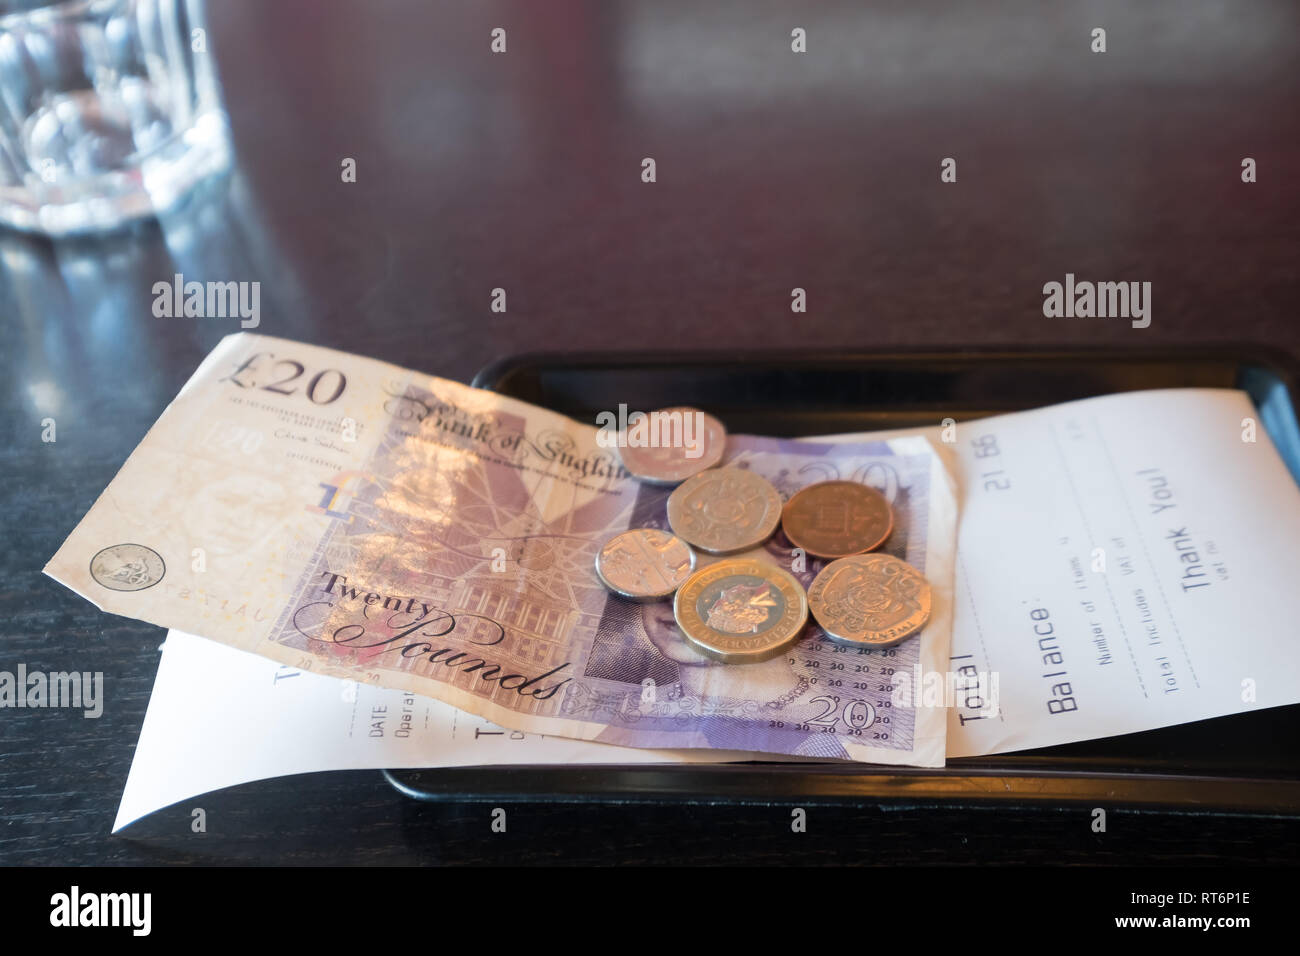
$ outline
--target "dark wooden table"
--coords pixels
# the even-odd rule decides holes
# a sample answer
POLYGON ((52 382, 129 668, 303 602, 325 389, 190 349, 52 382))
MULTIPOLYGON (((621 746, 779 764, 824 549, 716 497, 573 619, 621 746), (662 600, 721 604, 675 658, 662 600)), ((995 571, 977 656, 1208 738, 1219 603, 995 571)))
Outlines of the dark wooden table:
POLYGON ((398 796, 375 772, 316 775, 242 786, 165 810, 115 838, 109 833, 155 674, 161 629, 102 614, 39 571, 210 348, 238 320, 154 318, 152 286, 180 271, 187 279, 261 282, 261 332, 333 346, 464 381, 499 356, 534 350, 740 349, 1207 344, 1246 340, 1300 354, 1300 108, 1300 8, 1290 0, 1160 0, 1139 4, 761 2, 224 0, 210 5, 210 32, 237 144, 238 172, 165 220, 102 239, 57 244, 0 234, 0 668, 103 671, 107 702, 100 720, 61 710, 0 712, 0 864, 188 862, 790 862, 1186 861, 1293 862, 1298 828, 1289 820, 1116 818, 1104 836, 1064 813, 827 807, 793 838, 788 808, 518 806, 505 836, 490 833, 487 805, 419 805, 398 796), (1120 320, 1044 318, 1042 286, 1069 273, 1088 279, 1151 281, 1154 301, 1149 329, 1120 320), (190 832, 191 806, 207 809, 207 834, 190 832), (507 29, 507 53, 489 52, 492 28, 507 29), (957 159, 957 183, 939 181, 944 157, 957 159), (807 313, 790 312, 792 288, 806 289, 807 313), (1241 182, 1242 158, 1257 161, 1258 183, 1241 182), (807 53, 791 52, 793 28, 807 29, 807 53), (1093 27, 1107 30, 1107 52, 1091 53, 1093 27), (490 311, 493 289, 506 289, 508 312, 490 311), (41 442, 44 418, 56 419, 57 442, 41 442), (341 162, 356 159, 357 182, 342 182, 341 162), (655 159, 657 182, 642 182, 644 158, 655 159))

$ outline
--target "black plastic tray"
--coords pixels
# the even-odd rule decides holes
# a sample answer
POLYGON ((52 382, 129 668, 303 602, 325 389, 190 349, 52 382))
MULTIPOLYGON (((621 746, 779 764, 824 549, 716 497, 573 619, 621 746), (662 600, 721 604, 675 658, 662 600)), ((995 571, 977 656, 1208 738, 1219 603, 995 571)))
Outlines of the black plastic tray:
MULTIPOLYGON (((838 354, 649 354, 529 355, 502 360, 480 371, 474 383, 590 422, 600 410, 693 405, 717 415, 731 431, 796 436, 938 424, 943 418, 968 419, 1115 392, 1164 387, 1238 387, 1250 392, 1264 424, 1300 483, 1300 441, 1294 403, 1300 371, 1292 357, 1252 346, 1222 346, 1211 349, 1042 352, 987 351, 838 354)), ((991 757, 953 759, 941 770, 865 766, 762 763, 655 766, 530 766, 386 771, 394 787, 417 799, 438 800, 769 803, 786 801, 926 805, 1119 805, 1187 812, 1300 816, 1300 709, 1299 705, 1195 722, 1171 728, 991 757)))

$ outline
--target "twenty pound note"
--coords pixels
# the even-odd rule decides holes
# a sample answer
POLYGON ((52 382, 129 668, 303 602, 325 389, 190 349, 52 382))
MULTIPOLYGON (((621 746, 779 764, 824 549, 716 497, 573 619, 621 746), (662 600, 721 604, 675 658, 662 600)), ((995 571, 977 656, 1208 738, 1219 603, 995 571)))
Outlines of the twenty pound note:
MULTIPOLYGON (((670 603, 635 605, 604 590, 594 571, 594 554, 611 535, 631 527, 666 527, 666 489, 635 482, 592 427, 513 399, 324 348, 244 333, 226 338, 207 358, 44 570, 104 610, 200 635, 269 658, 285 666, 432 697, 511 729, 644 748, 712 748, 931 766, 944 764, 946 715, 943 708, 899 705, 891 676, 940 670, 949 656, 957 504, 946 470, 925 437, 826 443, 731 436, 723 465, 754 469, 788 497, 808 483, 837 478, 863 481, 881 490, 894 507, 896 527, 884 549, 925 573, 933 590, 932 618, 919 637, 888 649, 847 648, 828 641, 813 622, 790 652, 761 664, 729 665, 711 662, 688 647, 676 629, 670 603)), ((780 533, 750 555, 782 565, 808 586, 823 563, 795 552, 780 533)))

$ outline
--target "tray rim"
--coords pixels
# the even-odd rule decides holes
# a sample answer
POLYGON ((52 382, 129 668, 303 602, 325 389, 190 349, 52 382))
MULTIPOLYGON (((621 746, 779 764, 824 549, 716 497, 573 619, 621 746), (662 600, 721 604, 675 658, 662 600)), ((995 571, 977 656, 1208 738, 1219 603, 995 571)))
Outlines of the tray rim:
MULTIPOLYGON (((893 767, 874 764, 758 762, 669 764, 529 764, 383 770, 386 780, 404 796, 423 801, 491 800, 505 802, 699 803, 768 804, 802 800, 822 803, 927 805, 941 807, 978 806, 1118 806, 1181 814, 1219 814, 1300 818, 1300 779, 1248 775, 1034 768, 1035 751, 994 755, 1005 767, 971 767, 966 761, 985 758, 953 758, 942 768, 893 767), (490 780, 511 784, 503 789, 482 786, 490 780)), ((789 369, 816 367, 850 370, 875 365, 919 367, 969 366, 977 362, 1077 364, 1091 363, 1179 365, 1199 361, 1257 367, 1272 373, 1286 388, 1291 409, 1295 413, 1300 360, 1288 351, 1266 344, 1231 343, 1151 346, 903 348, 854 351, 800 350, 693 351, 655 350, 532 351, 501 357, 480 368, 471 386, 496 391, 511 375, 532 369, 617 370, 634 368, 775 365, 789 369)))
POLYGON ((735 351, 617 350, 570 351, 556 350, 537 350, 496 358, 478 370, 470 386, 494 391, 507 374, 544 365, 584 369, 603 367, 613 370, 638 366, 677 365, 684 367, 730 364, 738 365, 779 362, 786 367, 826 366, 849 369, 870 360, 891 364, 967 363, 973 360, 1057 362, 1106 361, 1137 364, 1144 363, 1176 364, 1201 359, 1218 363, 1231 356, 1270 369, 1291 388, 1300 378, 1300 357, 1276 346, 1230 341, 1225 343, 1127 347, 1103 346, 1040 349, 1028 346, 875 349, 871 350, 739 350, 735 351))
POLYGON ((1292 819, 1300 813, 1300 780, 1159 773, 1145 774, 1089 771, 989 769, 952 766, 931 769, 866 765, 745 762, 729 764, 486 765, 470 767, 384 769, 388 783, 410 798, 432 802, 474 801, 533 802, 785 804, 794 801, 828 804, 895 804, 918 806, 1118 807, 1188 814, 1261 815, 1292 819), (499 789, 484 786, 483 776, 512 786, 499 789))

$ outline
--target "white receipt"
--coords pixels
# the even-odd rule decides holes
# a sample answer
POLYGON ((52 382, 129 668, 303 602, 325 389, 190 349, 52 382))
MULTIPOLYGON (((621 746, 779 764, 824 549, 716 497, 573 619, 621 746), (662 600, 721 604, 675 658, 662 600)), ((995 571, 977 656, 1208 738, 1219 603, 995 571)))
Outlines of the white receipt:
POLYGON ((1183 389, 1120 394, 960 424, 954 469, 962 487, 952 667, 985 685, 959 698, 949 712, 948 756, 991 754, 1112 736, 1300 701, 1300 592, 1296 544, 1300 539, 1300 493, 1244 392, 1218 389, 1183 389), (982 718, 972 710, 997 676, 1001 714, 982 718))
POLYGON ((118 830, 141 817, 183 799, 238 784, 287 775, 328 770, 543 764, 600 764, 715 762, 772 757, 741 752, 700 750, 664 751, 620 747, 585 741, 509 731, 437 700, 288 668, 268 659, 182 632, 168 632, 153 691, 113 830, 118 830))

